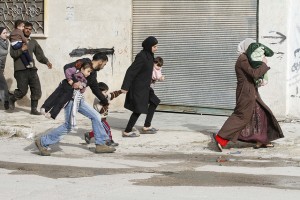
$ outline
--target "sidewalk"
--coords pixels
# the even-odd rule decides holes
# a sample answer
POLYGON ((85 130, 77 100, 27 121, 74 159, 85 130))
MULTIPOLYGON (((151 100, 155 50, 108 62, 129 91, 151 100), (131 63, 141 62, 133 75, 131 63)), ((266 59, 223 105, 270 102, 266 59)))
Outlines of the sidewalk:
MULTIPOLYGON (((212 133, 216 133, 227 118, 226 116, 220 116, 202 115, 175 113, 159 112, 155 113, 152 126, 159 129, 158 133, 153 135, 143 134, 137 138, 124 138, 120 135, 127 123, 131 113, 126 111, 124 112, 111 112, 107 120, 111 127, 114 140, 120 144, 115 153, 136 153, 166 152, 173 153, 177 152, 188 153, 216 153, 211 138, 212 133)), ((252 144, 240 143, 235 144, 229 143, 228 147, 221 154, 227 154, 231 152, 238 151, 245 156, 271 156, 288 158, 289 157, 300 159, 300 122, 288 123, 280 122, 285 138, 274 141, 276 148, 265 150, 254 150, 252 144)), ((34 116, 29 114, 29 110, 22 108, 16 108, 15 112, 11 113, 0 110, 0 129, 10 132, 20 132, 23 138, 44 134, 48 130, 56 127, 63 123, 63 113, 61 113, 56 120, 48 119, 43 116, 34 116)), ((94 147, 93 139, 91 145, 84 145, 83 133, 91 130, 91 124, 90 120, 79 114, 77 118, 79 128, 76 133, 71 133, 61 141, 65 144, 81 144, 81 146, 94 147)), ((141 115, 135 127, 139 130, 142 128, 145 117, 145 115, 141 115)), ((75 147, 70 149, 73 154, 77 155, 78 148, 75 147)), ((62 153, 58 151, 53 155, 62 153)))

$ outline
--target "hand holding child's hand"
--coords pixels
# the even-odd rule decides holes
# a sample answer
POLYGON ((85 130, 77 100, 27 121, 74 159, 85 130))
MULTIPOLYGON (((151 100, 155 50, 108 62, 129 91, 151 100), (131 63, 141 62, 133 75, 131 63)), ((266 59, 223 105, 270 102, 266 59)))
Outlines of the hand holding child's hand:
POLYGON ((100 111, 100 114, 103 114, 108 112, 108 106, 103 106, 100 111))
POLYGON ((128 91, 121 89, 121 92, 126 94, 128 91))

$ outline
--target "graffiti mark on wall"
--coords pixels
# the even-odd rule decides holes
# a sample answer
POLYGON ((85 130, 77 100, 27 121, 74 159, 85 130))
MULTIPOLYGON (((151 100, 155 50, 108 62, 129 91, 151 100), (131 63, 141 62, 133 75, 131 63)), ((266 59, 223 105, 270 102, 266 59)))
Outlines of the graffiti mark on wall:
POLYGON ((294 52, 294 62, 291 68, 291 73, 292 71, 293 75, 290 79, 289 82, 289 86, 294 89, 292 89, 293 91, 291 97, 296 98, 300 98, 299 92, 300 74, 300 73, 298 73, 300 69, 300 48, 297 48, 294 52))
POLYGON ((98 48, 94 49, 88 48, 78 48, 71 51, 73 52, 69 53, 70 57, 80 57, 88 54, 92 54, 93 55, 97 53, 103 53, 107 55, 112 55, 111 63, 112 75, 113 73, 113 56, 115 51, 113 46, 112 48, 98 48))
POLYGON ((298 72, 300 68, 300 48, 299 48, 295 50, 294 53, 294 62, 291 68, 291 71, 295 73, 299 73, 298 72))
POLYGON ((78 48, 71 51, 73 52, 69 53, 70 57, 80 57, 88 54, 105 53, 107 55, 113 55, 114 53, 114 47, 112 48, 98 48, 94 49, 88 48, 78 48))
POLYGON ((279 32, 275 31, 270 31, 270 33, 269 31, 270 35, 264 36, 261 37, 265 38, 269 38, 270 40, 270 44, 279 44, 277 43, 281 44, 286 40, 286 36, 283 34, 279 32))
POLYGON ((282 52, 275 52, 276 56, 276 58, 281 59, 283 58, 284 53, 282 52))

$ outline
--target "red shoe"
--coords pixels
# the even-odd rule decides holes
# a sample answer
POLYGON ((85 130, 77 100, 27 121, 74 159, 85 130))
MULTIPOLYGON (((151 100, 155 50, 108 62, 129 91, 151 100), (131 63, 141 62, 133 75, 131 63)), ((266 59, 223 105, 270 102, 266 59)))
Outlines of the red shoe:
POLYGON ((217 140, 216 137, 217 136, 214 132, 213 134, 213 139, 219 152, 222 152, 223 149, 221 145, 217 140))

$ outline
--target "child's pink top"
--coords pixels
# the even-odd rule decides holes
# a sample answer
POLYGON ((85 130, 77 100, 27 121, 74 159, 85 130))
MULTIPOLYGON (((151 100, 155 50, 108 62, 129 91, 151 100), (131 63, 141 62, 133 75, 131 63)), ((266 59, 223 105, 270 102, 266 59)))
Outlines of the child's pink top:
POLYGON ((160 67, 160 69, 155 69, 157 68, 153 67, 152 80, 157 81, 158 79, 159 81, 162 76, 162 72, 160 67))

